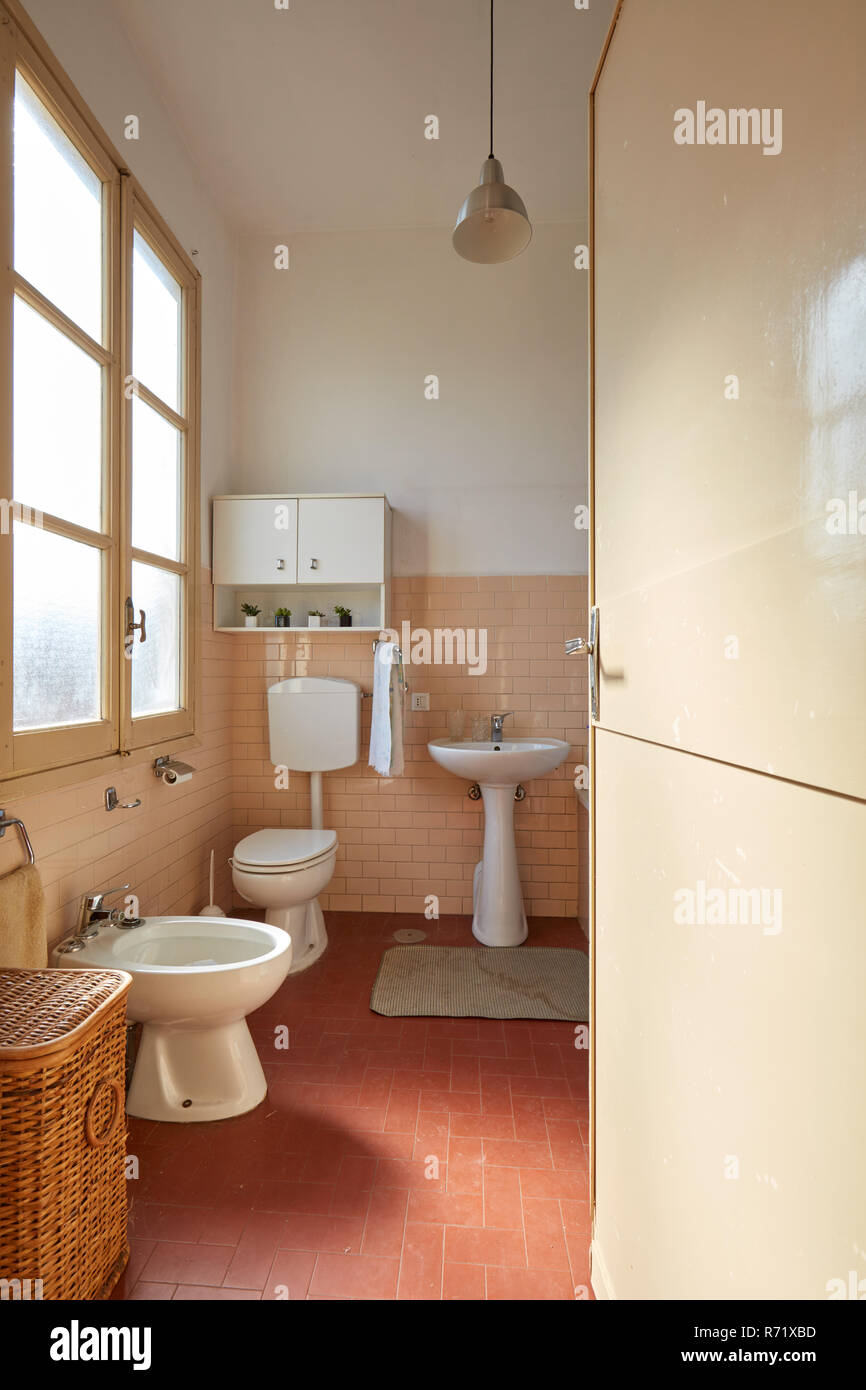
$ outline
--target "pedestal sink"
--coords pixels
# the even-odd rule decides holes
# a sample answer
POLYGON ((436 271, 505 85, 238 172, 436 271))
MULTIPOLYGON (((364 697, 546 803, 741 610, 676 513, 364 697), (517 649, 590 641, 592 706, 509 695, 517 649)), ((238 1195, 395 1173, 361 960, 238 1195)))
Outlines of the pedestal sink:
POLYGON ((569 743, 554 738, 504 739, 498 743, 441 738, 427 744, 432 759, 451 773, 480 786, 485 814, 483 857, 474 870, 472 932, 483 944, 493 946, 517 946, 526 939, 527 931, 514 839, 513 815, 514 797, 517 785, 550 772, 566 760, 570 750, 569 743))

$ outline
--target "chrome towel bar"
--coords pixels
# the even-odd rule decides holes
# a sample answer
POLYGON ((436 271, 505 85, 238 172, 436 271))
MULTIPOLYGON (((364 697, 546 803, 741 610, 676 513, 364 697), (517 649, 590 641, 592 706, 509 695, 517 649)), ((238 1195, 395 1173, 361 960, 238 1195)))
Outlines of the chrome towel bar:
POLYGON ((7 827, 15 826, 19 829, 28 857, 28 863, 32 866, 35 862, 34 851, 24 822, 20 818, 7 817, 4 810, 0 809, 0 839, 4 838, 7 827))

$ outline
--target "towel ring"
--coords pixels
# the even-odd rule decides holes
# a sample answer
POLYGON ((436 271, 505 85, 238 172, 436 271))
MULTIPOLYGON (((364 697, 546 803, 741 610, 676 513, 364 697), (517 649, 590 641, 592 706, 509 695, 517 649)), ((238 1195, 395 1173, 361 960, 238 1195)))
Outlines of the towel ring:
POLYGON ((32 866, 35 862, 35 856, 29 836, 23 821, 18 818, 6 817, 5 812, 0 808, 0 839, 4 838, 6 828, 12 826, 19 828, 28 857, 28 863, 32 866))

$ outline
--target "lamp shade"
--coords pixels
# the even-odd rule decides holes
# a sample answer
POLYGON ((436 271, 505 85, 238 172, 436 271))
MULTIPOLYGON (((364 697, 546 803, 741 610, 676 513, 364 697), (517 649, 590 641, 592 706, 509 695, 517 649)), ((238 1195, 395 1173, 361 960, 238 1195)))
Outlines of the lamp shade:
POLYGON ((496 263, 510 260, 524 250, 532 237, 532 230, 523 201, 514 189, 505 183, 502 166, 499 160, 492 156, 487 158, 482 166, 479 185, 468 195, 460 210, 452 236, 453 246, 460 256, 475 263, 496 263))

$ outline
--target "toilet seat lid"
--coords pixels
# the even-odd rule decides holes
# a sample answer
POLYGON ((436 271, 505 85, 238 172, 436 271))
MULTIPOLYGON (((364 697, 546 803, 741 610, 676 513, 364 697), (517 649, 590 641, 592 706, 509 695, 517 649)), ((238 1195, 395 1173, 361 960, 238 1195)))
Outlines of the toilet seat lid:
POLYGON ((323 829, 283 829, 259 830, 241 840, 235 848, 233 858, 235 863, 256 868, 274 868, 281 866, 304 863, 324 855, 337 844, 336 831, 323 829))

